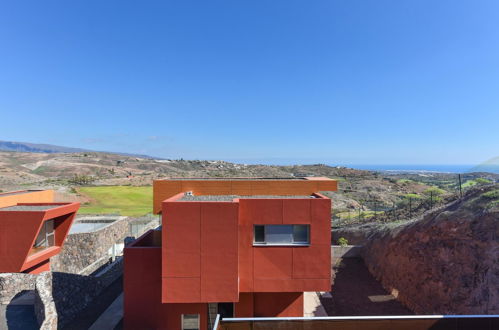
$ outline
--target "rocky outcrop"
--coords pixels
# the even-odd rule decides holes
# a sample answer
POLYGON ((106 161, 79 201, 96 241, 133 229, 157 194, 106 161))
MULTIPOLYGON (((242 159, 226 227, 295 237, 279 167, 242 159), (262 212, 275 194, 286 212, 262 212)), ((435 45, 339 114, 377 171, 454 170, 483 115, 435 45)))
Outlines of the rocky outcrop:
POLYGON ((498 185, 470 192, 463 200, 451 204, 442 210, 426 214, 422 219, 392 228, 385 227, 372 233, 362 252, 366 264, 371 273, 380 281, 386 289, 397 295, 399 300, 417 313, 424 314, 499 314, 499 205, 497 195, 498 185))

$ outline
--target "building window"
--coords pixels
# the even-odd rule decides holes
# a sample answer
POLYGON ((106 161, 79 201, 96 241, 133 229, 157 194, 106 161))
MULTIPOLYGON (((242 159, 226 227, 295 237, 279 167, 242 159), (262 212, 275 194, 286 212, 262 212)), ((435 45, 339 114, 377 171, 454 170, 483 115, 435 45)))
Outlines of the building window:
POLYGON ((253 241, 254 245, 310 245, 310 225, 254 225, 254 239, 253 241))
POLYGON ((182 330, 199 330, 200 328, 200 320, 199 322, 200 315, 198 314, 182 314, 182 330))
POLYGON ((34 248, 45 248, 49 247, 54 246, 54 220, 49 220, 43 223, 39 233, 35 241, 34 248))

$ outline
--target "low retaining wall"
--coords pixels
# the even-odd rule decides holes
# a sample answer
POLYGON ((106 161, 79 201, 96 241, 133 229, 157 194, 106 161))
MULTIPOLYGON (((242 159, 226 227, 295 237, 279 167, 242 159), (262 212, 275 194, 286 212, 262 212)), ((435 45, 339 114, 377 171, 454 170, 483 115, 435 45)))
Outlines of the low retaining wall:
POLYGON ((123 245, 126 238, 131 236, 138 237, 147 230, 155 228, 159 225, 159 220, 155 217, 130 218, 118 216, 87 216, 77 218, 75 223, 87 221, 110 220, 116 221, 106 226, 91 232, 69 234, 67 238, 61 253, 51 258, 51 270, 55 272, 61 272, 85 275, 91 274, 105 264, 109 262, 112 256, 110 252, 112 248, 118 244, 123 245))
POLYGON ((41 330, 57 330, 58 324, 58 316, 55 303, 52 294, 52 284, 53 282, 52 273, 48 272, 45 272, 37 276, 36 280, 35 299, 34 306, 35 314, 41 330))
POLYGON ((106 288, 113 282, 121 276, 123 269, 123 259, 119 258, 102 276, 98 277, 56 272, 53 273, 53 297, 59 318, 58 325, 61 327, 67 324, 72 320, 84 309, 106 288))
MULTIPOLYGON (((129 233, 129 222, 131 219, 124 217, 114 217, 115 221, 109 225, 93 232, 77 233, 68 235, 62 251, 51 259, 51 270, 55 272, 61 272, 87 275, 91 273, 108 261, 109 255, 108 251, 117 243, 122 243, 129 233), (95 263, 95 266, 89 268, 87 267, 95 263), (104 258, 100 263, 96 262, 104 258)), ((98 219, 99 217, 84 217, 76 219, 75 223, 89 219, 98 219)), ((113 219, 113 217, 100 217, 102 219, 113 219)))
POLYGON ((349 245, 345 246, 335 245, 332 246, 331 247, 331 254, 332 260, 331 260, 333 264, 334 265, 338 259, 345 258, 361 258, 362 245, 349 245))
POLYGON ((123 258, 119 258, 117 261, 110 265, 102 275, 98 276, 89 276, 58 272, 46 272, 36 275, 13 273, 6 273, 0 274, 0 283, 7 283, 8 290, 2 291, 1 304, 8 305, 15 296, 25 290, 35 290, 35 301, 34 306, 37 319, 42 329, 56 329, 62 327, 70 322, 98 296, 101 292, 122 275, 123 269, 123 258))

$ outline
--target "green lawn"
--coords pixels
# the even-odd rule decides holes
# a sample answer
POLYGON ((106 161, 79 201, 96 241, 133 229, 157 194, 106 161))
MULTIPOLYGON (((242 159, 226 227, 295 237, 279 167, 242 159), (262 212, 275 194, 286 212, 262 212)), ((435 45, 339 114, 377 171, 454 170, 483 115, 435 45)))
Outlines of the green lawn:
POLYGON ((153 195, 151 186, 143 186, 139 187, 131 186, 100 186, 96 187, 83 187, 76 189, 79 193, 92 199, 90 203, 82 205, 79 211, 80 214, 119 214, 125 216, 141 216, 152 212, 153 195))

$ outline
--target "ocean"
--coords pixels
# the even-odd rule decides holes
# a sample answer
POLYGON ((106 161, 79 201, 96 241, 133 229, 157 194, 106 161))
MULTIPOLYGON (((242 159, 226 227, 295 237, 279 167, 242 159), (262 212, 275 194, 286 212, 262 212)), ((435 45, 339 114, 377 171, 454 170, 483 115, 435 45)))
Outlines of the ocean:
POLYGON ((395 165, 392 164, 388 165, 377 165, 355 164, 346 164, 343 166, 364 170, 380 171, 389 172, 399 172, 420 173, 427 172, 450 173, 466 173, 478 171, 488 172, 495 173, 499 173, 499 167, 495 166, 487 166, 465 165, 395 165))

